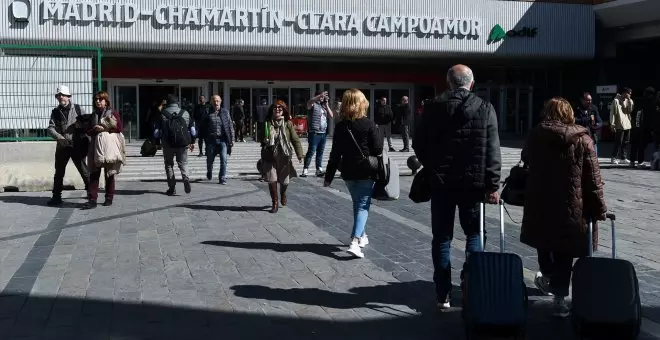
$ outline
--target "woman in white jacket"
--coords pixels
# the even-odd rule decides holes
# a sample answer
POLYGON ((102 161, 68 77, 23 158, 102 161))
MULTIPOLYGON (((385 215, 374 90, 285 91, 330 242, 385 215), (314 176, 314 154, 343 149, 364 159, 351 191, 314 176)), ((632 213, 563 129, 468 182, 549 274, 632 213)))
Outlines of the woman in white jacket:
POLYGON ((123 135, 121 132, 123 128, 119 114, 115 111, 111 109, 111 105, 108 93, 101 91, 96 94, 94 100, 95 106, 92 121, 96 123, 88 133, 92 138, 88 155, 88 165, 90 169, 90 185, 88 195, 88 202, 84 205, 83 209, 96 209, 101 171, 105 168, 105 199, 104 206, 108 206, 112 205, 115 191, 115 175, 119 173, 123 164, 125 163, 125 152, 123 135))

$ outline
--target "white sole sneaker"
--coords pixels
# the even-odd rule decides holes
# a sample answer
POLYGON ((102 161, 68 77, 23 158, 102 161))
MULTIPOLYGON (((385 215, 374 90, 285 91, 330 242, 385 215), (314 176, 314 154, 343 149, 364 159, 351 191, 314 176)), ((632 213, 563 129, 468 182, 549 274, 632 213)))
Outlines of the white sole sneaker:
POLYGON ((534 283, 537 289, 545 295, 548 296, 552 296, 554 295, 550 292, 550 288, 548 280, 542 276, 541 272, 537 273, 535 279, 534 278, 534 283))
POLYGON ((352 244, 347 251, 351 254, 359 258, 364 258, 364 254, 360 248, 356 244, 352 244))
POLYGON ((360 238, 358 244, 360 248, 362 248, 367 247, 365 246, 369 244, 368 236, 367 238, 366 234, 364 237, 360 238))

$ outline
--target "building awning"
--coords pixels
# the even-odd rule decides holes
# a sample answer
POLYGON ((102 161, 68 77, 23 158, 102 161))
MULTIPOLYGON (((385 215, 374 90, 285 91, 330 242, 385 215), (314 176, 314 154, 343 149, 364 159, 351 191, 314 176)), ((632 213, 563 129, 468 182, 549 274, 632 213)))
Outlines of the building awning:
POLYGON ((623 27, 631 25, 660 21, 660 0, 616 0, 593 6, 597 17, 605 27, 623 27))

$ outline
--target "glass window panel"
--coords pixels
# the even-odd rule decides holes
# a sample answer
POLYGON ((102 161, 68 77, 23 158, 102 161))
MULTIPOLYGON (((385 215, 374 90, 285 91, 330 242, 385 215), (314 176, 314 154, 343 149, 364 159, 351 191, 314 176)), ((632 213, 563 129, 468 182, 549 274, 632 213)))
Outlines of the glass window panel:
POLYGON ((138 126, 137 103, 137 86, 116 86, 114 90, 115 96, 113 101, 113 105, 118 112, 123 123, 124 135, 130 141, 135 138, 138 138, 138 126))
POLYGON ((139 136, 138 138, 143 139, 152 137, 154 123, 160 120, 162 107, 164 106, 167 96, 171 94, 175 95, 179 93, 178 85, 139 85, 139 99, 138 116, 140 121, 139 136))
POLYGON ((310 88, 291 88, 291 99, 290 112, 292 117, 301 116, 307 116, 307 109, 306 107, 307 103, 312 96, 310 88))
POLYGON ((272 95, 273 97, 271 103, 275 103, 277 100, 281 100, 285 102, 289 107, 291 104, 289 100, 289 88, 273 88, 272 91, 272 95))

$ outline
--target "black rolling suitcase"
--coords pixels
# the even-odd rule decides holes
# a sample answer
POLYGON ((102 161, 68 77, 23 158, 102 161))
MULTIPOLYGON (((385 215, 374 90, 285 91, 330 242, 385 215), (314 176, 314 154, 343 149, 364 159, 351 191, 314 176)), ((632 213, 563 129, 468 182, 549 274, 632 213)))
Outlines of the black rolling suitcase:
MULTIPOLYGON (((504 252, 504 211, 503 202, 500 200, 500 252, 478 252, 470 254, 467 260, 462 284, 463 298, 463 316, 467 339, 472 339, 474 335, 482 334, 514 337, 518 339, 524 339, 528 300, 523 275, 523 264, 521 259, 518 255, 504 252)), ((484 249, 485 204, 483 202, 480 207, 480 233, 481 249, 484 249)))
POLYGON ((635 269, 631 262, 616 258, 615 215, 609 213, 607 217, 612 221, 612 258, 606 258, 592 257, 592 244, 593 224, 589 222, 589 257, 577 259, 573 269, 572 288, 572 302, 571 319, 576 335, 582 338, 629 340, 636 339, 639 335, 641 327, 642 311, 638 281, 635 269))

